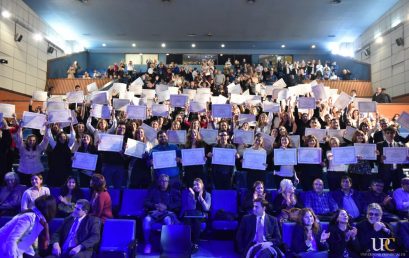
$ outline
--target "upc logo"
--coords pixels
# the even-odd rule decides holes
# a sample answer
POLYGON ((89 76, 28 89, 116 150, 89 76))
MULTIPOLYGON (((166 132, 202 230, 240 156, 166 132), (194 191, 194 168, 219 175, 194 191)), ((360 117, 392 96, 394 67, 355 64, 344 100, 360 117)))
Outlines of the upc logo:
POLYGON ((373 251, 378 251, 385 252, 383 251, 394 252, 395 250, 396 249, 392 249, 388 246, 392 243, 391 242, 396 242, 395 238, 371 238, 372 242, 372 245, 373 251), (377 246, 377 242, 379 243, 377 246), (380 247, 377 247, 378 246, 380 247))

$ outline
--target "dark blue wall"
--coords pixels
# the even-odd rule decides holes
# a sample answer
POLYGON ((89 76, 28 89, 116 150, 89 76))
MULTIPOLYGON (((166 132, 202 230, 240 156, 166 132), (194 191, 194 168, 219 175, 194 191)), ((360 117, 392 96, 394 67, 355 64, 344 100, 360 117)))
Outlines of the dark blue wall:
POLYGON ((125 54, 99 53, 89 53, 88 65, 88 69, 89 71, 93 71, 94 69, 106 71, 109 65, 113 65, 115 63, 119 64, 121 61, 125 61, 125 54))
POLYGON ((87 68, 88 60, 88 52, 81 52, 79 53, 73 54, 58 58, 49 60, 47 64, 48 68, 47 70, 48 78, 66 78, 67 76, 67 71, 72 63, 76 60, 82 69, 82 71, 87 68))

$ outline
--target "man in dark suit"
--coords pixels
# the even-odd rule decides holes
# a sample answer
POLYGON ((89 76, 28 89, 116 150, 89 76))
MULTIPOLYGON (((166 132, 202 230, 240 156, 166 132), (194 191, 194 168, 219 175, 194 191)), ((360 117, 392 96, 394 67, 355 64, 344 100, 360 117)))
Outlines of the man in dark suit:
POLYGON ((281 237, 277 221, 277 219, 270 215, 266 214, 267 201, 261 198, 257 198, 253 203, 253 214, 247 215, 243 217, 236 235, 236 238, 238 250, 245 258, 248 252, 250 252, 250 257, 261 255, 261 253, 266 254, 270 254, 270 257, 276 257, 281 255, 281 251, 277 248, 281 242, 281 237))
POLYGON ((91 258, 95 246, 99 243, 100 239, 101 222, 100 222, 99 218, 88 215, 90 208, 90 203, 84 199, 79 199, 76 204, 72 215, 66 218, 60 228, 53 235, 51 239, 52 255, 48 257, 66 257, 87 258, 91 258))
POLYGON ((383 154, 383 147, 405 147, 400 143, 394 140, 397 132, 394 126, 389 126, 384 130, 385 134, 385 140, 381 142, 377 143, 377 149, 379 153, 378 160, 378 177, 383 181, 385 186, 384 191, 387 192, 390 190, 390 185, 392 181, 393 190, 399 188, 400 186, 401 179, 405 177, 403 171, 402 164, 384 164, 386 158, 383 154))

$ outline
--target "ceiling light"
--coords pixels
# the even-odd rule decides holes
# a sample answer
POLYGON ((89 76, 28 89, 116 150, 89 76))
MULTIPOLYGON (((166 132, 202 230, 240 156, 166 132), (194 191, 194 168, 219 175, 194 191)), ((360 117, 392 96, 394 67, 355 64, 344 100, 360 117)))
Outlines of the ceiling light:
POLYGON ((11 13, 9 11, 5 10, 3 10, 2 13, 1 13, 4 18, 10 18, 11 17, 11 13))
POLYGON ((104 43, 101 44, 103 45, 101 46, 106 47, 106 44, 104 43))
POLYGON ((39 41, 43 39, 43 36, 39 33, 37 33, 33 35, 33 38, 37 41, 39 41))
POLYGON ((194 33, 193 33, 187 34, 188 37, 194 37, 198 35, 194 33))
POLYGON ((164 44, 163 42, 161 45, 162 48, 165 48, 166 46, 165 42, 164 44))
POLYGON ((136 44, 134 43, 133 42, 132 47, 136 47, 136 44))
POLYGON ((375 39, 375 43, 379 44, 383 42, 383 37, 380 36, 375 39))
POLYGON ((166 53, 166 56, 169 56, 169 53, 166 53))
POLYGON ((225 46, 225 44, 221 44, 221 47, 224 48, 225 46))
POLYGON ((220 56, 223 56, 223 54, 220 54, 220 56))
POLYGON ((140 53, 138 54, 141 56, 144 54, 140 53))
POLYGON ((281 46, 281 48, 285 48, 286 47, 283 43, 281 46))
POLYGON ((195 46, 197 45, 193 43, 191 46, 193 48, 197 47, 195 46))
POLYGON ((311 44, 311 48, 314 49, 316 48, 316 45, 313 44, 312 46, 311 44))
POLYGON ((250 4, 254 4, 255 2, 255 0, 248 0, 246 1, 250 4))

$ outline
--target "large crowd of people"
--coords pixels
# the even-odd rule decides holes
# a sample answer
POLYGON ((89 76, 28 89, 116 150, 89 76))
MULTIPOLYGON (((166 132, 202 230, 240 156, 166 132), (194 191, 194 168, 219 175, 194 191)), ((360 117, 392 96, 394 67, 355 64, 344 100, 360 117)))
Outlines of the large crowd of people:
MULTIPOLYGON (((146 254, 151 252, 150 231, 154 222, 166 224, 184 223, 191 226, 192 251, 198 251, 201 222, 210 220, 211 190, 247 188, 247 192, 239 203, 241 220, 236 237, 240 253, 255 255, 262 251, 278 257, 283 253, 327 250, 336 257, 354 257, 371 250, 370 237, 392 237, 396 235, 387 223, 407 219, 409 211, 409 178, 403 173, 409 159, 406 146, 409 137, 400 135, 399 114, 390 120, 376 113, 360 112, 353 94, 341 109, 335 95, 324 99, 318 98, 309 92, 295 96, 282 97, 266 93, 263 83, 268 85, 271 78, 284 79, 288 87, 299 84, 307 72, 309 79, 319 78, 318 61, 296 63, 290 66, 284 62, 278 73, 284 71, 283 78, 263 67, 234 63, 222 72, 215 69, 212 61, 207 60, 202 63, 202 69, 189 71, 174 64, 172 70, 162 64, 149 63, 146 73, 128 82, 126 92, 136 85, 143 89, 141 93, 134 94, 128 104, 147 108, 140 114, 131 114, 128 108, 114 107, 121 94, 115 87, 104 93, 107 98, 102 105, 90 92, 90 101, 79 101, 66 106, 73 111, 71 118, 63 122, 48 122, 41 128, 27 128, 26 120, 19 121, 16 116, 3 118, 0 139, 0 171, 5 184, 0 193, 0 210, 3 215, 14 215, 22 211, 11 223, 37 216, 43 228, 48 219, 37 200, 50 194, 50 187, 62 187, 56 206, 53 212, 64 216, 72 214, 69 221, 52 238, 50 250, 53 254, 86 252, 90 253, 99 240, 99 224, 114 216, 108 188, 149 188, 145 203, 146 213, 142 223, 146 254), (102 222, 87 218, 90 240, 88 245, 77 245, 57 237, 70 235, 73 227, 77 230, 77 218, 96 217, 102 222), (341 147, 362 146, 374 153, 357 153, 352 162, 337 163, 341 147), (281 224, 288 221, 298 222, 293 244, 283 245, 281 224), (97 156, 94 168, 85 169, 73 167, 78 152, 97 156), (401 155, 400 148, 406 152, 401 162, 389 162, 390 154, 385 153, 391 146, 397 155, 401 155), (295 159, 288 161, 282 153, 298 153, 305 151, 306 162, 295 159), (162 98, 158 88, 177 87, 178 93, 162 98), (89 202, 84 199, 78 187, 91 187, 92 193, 89 202), (301 97, 314 98, 314 107, 300 107, 301 97), (233 88, 246 98, 240 104, 233 100, 233 88), (172 95, 187 96, 182 105, 172 102, 172 95), (264 189, 268 187, 278 189, 278 194, 274 197, 264 189), (320 226, 321 221, 330 221, 330 227, 324 231, 320 226), (156 96, 147 97, 143 90, 156 90, 156 96), (137 154, 132 154, 129 146, 137 141, 137 154), (197 95, 183 95, 184 90, 193 90, 197 95), (226 110, 216 112, 216 106, 221 104, 226 110), (279 107, 272 112, 267 108, 271 104, 279 107), (200 94, 198 89, 209 89, 208 93, 200 94), (202 108, 197 109, 192 103, 202 103, 202 108), (13 164, 18 164, 15 172, 11 172, 13 164), (182 191, 187 191, 187 198, 182 198, 182 191)), ((401 231, 392 250, 404 250, 409 233, 401 231)), ((5 247, 1 250, 11 256, 19 252, 32 254, 28 246, 17 246, 14 242, 12 252, 5 247)), ((48 113, 48 120, 52 111, 34 107, 30 101, 27 108, 33 113, 48 113)), ((0 230, 0 235, 12 230, 8 224, 0 230)), ((81 87, 75 87, 76 92, 82 91, 81 87)), ((325 64, 321 76, 325 77, 325 64)))

